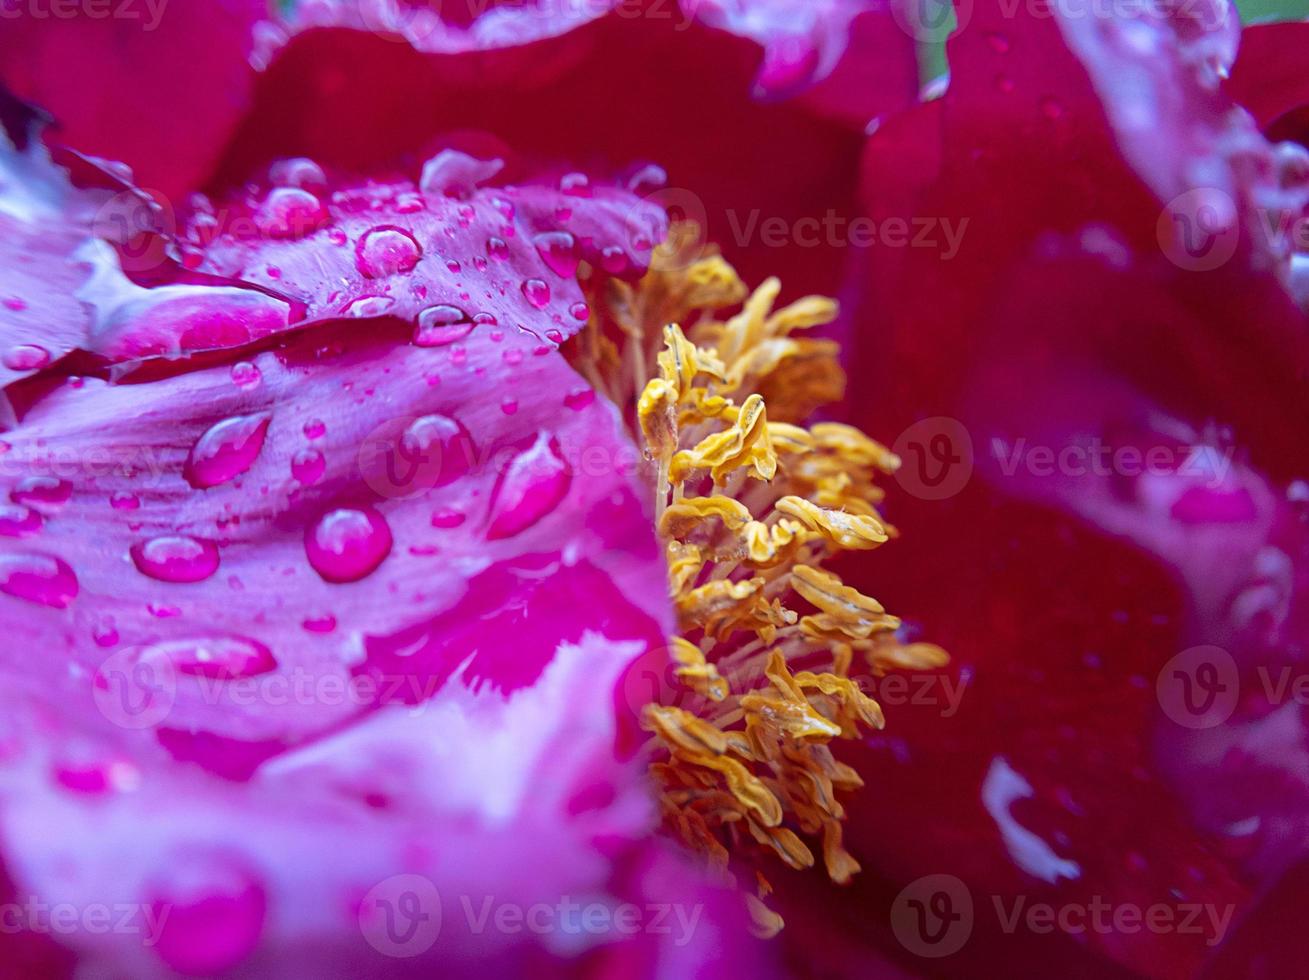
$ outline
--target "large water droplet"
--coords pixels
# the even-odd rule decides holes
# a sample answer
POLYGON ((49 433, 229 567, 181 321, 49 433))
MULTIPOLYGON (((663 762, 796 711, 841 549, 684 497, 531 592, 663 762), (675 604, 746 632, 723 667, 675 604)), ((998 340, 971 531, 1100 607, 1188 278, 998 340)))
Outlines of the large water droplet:
POLYGON ((301 485, 308 486, 318 482, 325 470, 325 460, 321 452, 314 449, 306 449, 296 453, 291 462, 291 471, 293 476, 301 485))
POLYGON ((272 238, 291 239, 299 238, 319 229, 329 221, 328 210, 315 195, 301 188, 281 187, 272 190, 255 214, 256 224, 262 232, 272 238))
POLYGON ((63 507, 71 499, 73 488, 70 482, 51 476, 36 476, 23 479, 11 492, 10 498, 14 503, 29 506, 45 514, 53 514, 63 507))
POLYGON ((554 231, 541 234, 534 238, 533 243, 546 265, 557 275, 564 279, 572 278, 576 273, 579 262, 576 241, 573 235, 565 231, 554 231))
POLYGON ((22 505, 0 505, 0 535, 8 537, 28 537, 36 534, 41 530, 43 523, 42 517, 37 511, 22 505))
POLYGON ((522 292, 530 304, 537 309, 544 309, 549 303, 551 295, 550 287, 542 280, 538 278, 529 278, 522 283, 522 292))
POLYGON ((269 178, 273 184, 279 187, 304 189, 314 193, 322 192, 326 185, 326 177, 321 167, 311 159, 301 157, 278 160, 269 167, 269 178))
POLYGON ((79 584, 71 567, 61 559, 41 553, 0 553, 0 592, 32 603, 64 610, 79 594, 79 584))
POLYGON ((326 514, 306 532, 305 548, 309 563, 325 581, 336 583, 354 582, 365 577, 373 571, 387 558, 393 546, 393 537, 389 526, 380 513, 367 507, 358 509, 346 508, 334 510, 326 514))
POLYGON ((274 670, 278 665, 271 651, 263 644, 253 640, 239 637, 210 637, 194 639, 170 640, 154 644, 141 651, 142 661, 165 658, 182 674, 216 679, 234 679, 259 675, 274 670))
POLYGON ((512 459, 501 476, 494 491, 491 507, 492 518, 487 534, 490 539, 503 539, 519 533, 534 524, 555 508, 565 498, 571 482, 572 470, 562 457, 555 441, 547 433, 541 433, 532 446, 512 459))
POLYGON ((192 486, 201 489, 213 487, 231 480, 249 470, 262 450, 271 417, 270 413, 265 412, 242 416, 231 417, 214 425, 202 435, 191 450, 185 468, 185 477, 192 486))
POLYGON ((381 278, 411 271, 421 258, 422 250, 418 243, 408 232, 396 227, 382 226, 366 232, 359 240, 356 247, 357 268, 361 274, 368 278, 381 278))
POLYGON ((224 855, 199 853, 190 849, 164 864, 166 878, 148 885, 152 919, 160 925, 153 948, 162 961, 173 970, 189 976, 207 976, 227 972, 247 958, 257 947, 263 928, 267 905, 265 890, 257 878, 224 855))
POLYGON ((427 308, 420 313, 412 342, 419 347, 432 347, 448 345, 464 338, 473 330, 474 324, 463 309, 447 304, 439 304, 427 308))
POLYGON ((4 366, 15 371, 32 371, 44 368, 51 362, 51 354, 45 349, 35 345, 17 345, 6 351, 1 360, 4 366))
POLYGON ((179 584, 200 582, 212 576, 219 568, 219 555, 217 547, 214 543, 182 535, 160 536, 132 545, 131 556, 138 570, 143 574, 160 581, 179 584))

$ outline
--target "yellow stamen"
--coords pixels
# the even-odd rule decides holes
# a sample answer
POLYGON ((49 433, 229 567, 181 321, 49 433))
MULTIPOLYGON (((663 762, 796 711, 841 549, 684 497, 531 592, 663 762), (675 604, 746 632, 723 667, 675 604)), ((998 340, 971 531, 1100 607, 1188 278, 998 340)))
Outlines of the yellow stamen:
MULTIPOLYGON (((592 316, 572 350, 576 366, 628 416, 651 465, 657 527, 666 549, 671 594, 683 634, 669 640, 675 678, 688 690, 684 707, 647 704, 642 721, 653 736, 651 769, 666 826, 726 878, 733 860, 768 854, 794 869, 809 869, 816 861, 807 839, 819 841, 827 875, 845 883, 860 867, 842 845, 843 806, 836 797, 863 785, 857 773, 834 758, 831 744, 884 726, 882 710, 849 674, 857 652, 871 671, 937 668, 949 659, 938 646, 898 640, 899 619, 821 566, 842 551, 875 549, 897 535, 876 510, 884 494, 873 478, 895 472, 901 461, 887 448, 851 426, 830 422, 804 424, 815 408, 843 397, 845 382, 836 342, 802 334, 835 320, 838 306, 830 299, 810 296, 774 311, 782 284, 772 277, 750 295, 735 272, 717 253, 693 253, 699 229, 675 224, 647 274, 635 285, 609 281, 591 303, 592 316), (714 314, 741 304, 739 312, 720 322, 714 314)), ((774 936, 784 923, 763 901, 772 887, 756 868, 757 895, 745 894, 756 934, 774 936)))

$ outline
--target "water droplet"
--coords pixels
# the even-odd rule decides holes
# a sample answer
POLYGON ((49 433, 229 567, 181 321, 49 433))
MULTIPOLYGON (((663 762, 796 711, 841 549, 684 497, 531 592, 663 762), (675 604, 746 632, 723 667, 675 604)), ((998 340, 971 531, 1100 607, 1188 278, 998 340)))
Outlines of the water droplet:
POLYGON ((564 405, 575 411, 581 411, 593 403, 595 399, 595 390, 588 387, 579 387, 566 394, 564 400, 564 405))
POLYGON ((139 509, 140 505, 140 499, 135 495, 131 493, 123 491, 117 491, 111 495, 109 501, 112 508, 119 511, 134 511, 139 509))
POLYGON ((43 525, 43 520, 40 513, 28 507, 20 505, 0 505, 0 535, 8 537, 29 537, 39 533, 43 525))
POLYGON ((118 644, 120 636, 116 627, 116 623, 112 616, 107 616, 93 625, 91 632, 92 639, 98 647, 105 649, 110 648, 118 644))
POLYGON ((514 415, 518 410, 519 405, 517 399, 510 396, 508 396, 502 399, 500 406, 502 412, 506 415, 514 415))
POLYGON ((296 239, 316 231, 328 222, 329 216, 327 209, 313 193, 297 187, 280 187, 272 190, 255 214, 255 221, 260 230, 269 237, 283 239, 296 239))
POLYGON ((166 877, 149 885, 150 914, 159 925, 154 950, 165 965, 173 970, 189 976, 205 976, 229 972, 249 956, 259 944, 268 904, 263 886, 257 878, 225 855, 204 853, 191 848, 163 866, 166 877))
POLYGON ((293 476, 301 485, 308 486, 318 482, 325 472, 325 460, 322 453, 313 449, 308 449, 299 451, 293 458, 291 464, 291 471, 293 476))
POLYGON ((1 360, 5 367, 14 371, 32 371, 39 370, 47 366, 51 361, 51 354, 45 349, 35 345, 17 345, 6 351, 1 360))
POLYGON ((395 300, 388 296, 366 296, 357 298, 351 301, 342 308, 342 315, 351 318, 367 318, 381 316, 387 313, 395 304, 395 300))
POLYGON ((560 330, 554 328, 545 331, 545 335, 546 339, 557 345, 563 343, 564 337, 560 330))
POLYGON ((329 613, 321 615, 306 617, 302 623, 302 628, 308 632, 323 634, 333 632, 337 627, 337 618, 329 613))
POLYGON ((409 272, 415 267, 422 255, 422 250, 417 242, 408 232, 396 227, 382 226, 366 232, 359 240, 356 247, 357 268, 361 274, 368 278, 384 278, 396 274, 409 272))
POLYGON ((370 508, 342 508, 326 513, 306 534, 305 546, 309 563, 325 581, 336 583, 354 582, 365 577, 375 570, 391 552, 393 540, 390 528, 381 514, 370 508))
POLYGON ((557 275, 564 279, 572 278, 576 273, 579 262, 576 241, 573 235, 565 231, 551 231, 536 236, 533 242, 539 254, 548 267, 557 275))
POLYGON ((572 172, 562 176, 559 182, 559 189, 567 194, 580 197, 591 197, 590 181, 588 176, 582 173, 572 172))
POLYGON ((551 293, 550 288, 543 280, 536 278, 529 278, 522 283, 522 292, 530 304, 537 309, 543 309, 549 304, 551 293))
POLYGON ((629 257, 621 247, 616 245, 605 246, 601 251, 601 265, 604 271, 612 275, 619 275, 625 272, 631 263, 629 257))
POLYGON ((463 512, 450 508, 441 508, 434 512, 431 518, 431 524, 435 527, 445 529, 457 527, 464 523, 466 516, 463 512))
POLYGON ((254 640, 238 637, 210 637, 195 639, 171 640, 154 644, 141 651, 142 662, 165 658, 182 674, 224 680, 254 676, 270 672, 278 666, 272 653, 265 645, 254 640))
POLYGON ((48 515, 58 512, 71 499, 73 487, 70 482, 51 476, 36 476, 23 479, 11 492, 10 499, 16 504, 26 505, 48 515))
POLYGON ((287 188, 298 188, 317 193, 325 189, 327 181, 323 170, 315 161, 302 157, 277 160, 269 168, 269 179, 275 186, 287 188))
POLYGON ((304 435, 311 440, 316 440, 322 437, 326 434, 326 425, 321 419, 311 419, 304 424, 303 429, 304 435))
POLYGON ((133 562, 141 573, 159 581, 182 584, 196 583, 211 577, 219 567, 218 549, 214 543, 182 535, 159 536, 133 545, 130 552, 133 562))
POLYGON ((531 447, 515 456, 508 464, 495 487, 491 507, 492 519, 486 535, 493 540, 513 536, 533 525, 554 509, 566 496, 572 477, 571 468, 561 456, 557 445, 547 434, 541 433, 531 447))
POLYGON ((488 257, 500 261, 506 261, 509 257, 509 251, 508 246, 503 238, 492 236, 487 240, 487 251, 488 257))
POLYGON ((243 390, 249 390, 259 385, 262 379, 261 373, 258 367, 250 362, 239 362, 230 369, 230 376, 233 383, 243 390))
POLYGON ((578 302, 569 307, 569 314, 576 320, 584 322, 589 318, 590 312, 589 306, 584 302, 578 302))
POLYGON ((474 328, 474 324, 463 309, 447 304, 439 304, 425 309, 419 314, 418 323, 413 336, 413 343, 420 347, 432 347, 448 345, 468 336, 474 328))
POLYGON ((67 608, 79 593, 79 584, 71 567, 61 559, 41 553, 0 553, 0 592, 36 604, 58 609, 67 608))
POLYGON ((265 412, 242 416, 234 416, 219 422, 206 431, 195 444, 188 457, 184 472, 185 477, 192 486, 198 489, 207 489, 227 482, 246 472, 253 466, 263 447, 271 417, 270 413, 265 412))

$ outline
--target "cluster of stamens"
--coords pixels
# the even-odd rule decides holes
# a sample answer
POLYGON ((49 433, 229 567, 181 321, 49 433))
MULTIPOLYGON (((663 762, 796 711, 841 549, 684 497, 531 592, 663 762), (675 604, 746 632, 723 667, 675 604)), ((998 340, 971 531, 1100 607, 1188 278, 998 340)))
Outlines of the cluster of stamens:
MULTIPOLYGON (((811 868, 817 861, 806 839, 820 842, 823 863, 831 879, 844 884, 860 867, 842 844, 843 794, 863 785, 858 773, 834 757, 830 743, 883 727, 883 713, 850 673, 860 655, 860 673, 940 667, 947 655, 933 644, 901 642, 899 620, 822 565, 843 551, 875 549, 897 535, 876 510, 884 495, 873 477, 894 472, 901 462, 892 452, 851 426, 827 421, 805 425, 817 407, 841 399, 846 384, 837 342, 805 334, 836 319, 837 305, 830 298, 808 297, 774 310, 781 284, 770 278, 751 294, 722 256, 699 245, 695 226, 676 225, 639 283, 606 282, 575 350, 575 365, 627 414, 653 468, 654 506, 682 634, 669 642, 679 691, 643 710, 665 825, 728 881, 736 860, 769 851, 793 869, 811 868), (719 321, 717 313, 740 307, 736 314, 719 321)), ((746 895, 758 934, 775 935, 783 920, 762 902, 772 887, 755 867, 756 893, 746 895)))

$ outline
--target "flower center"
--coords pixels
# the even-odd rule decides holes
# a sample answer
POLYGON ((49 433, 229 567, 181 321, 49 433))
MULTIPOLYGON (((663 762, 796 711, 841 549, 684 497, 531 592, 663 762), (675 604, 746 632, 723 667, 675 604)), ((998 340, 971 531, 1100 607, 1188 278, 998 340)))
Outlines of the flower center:
POLYGON ((884 493, 873 480, 901 465, 895 454, 851 426, 829 422, 803 425, 820 405, 841 399, 846 384, 837 342, 805 335, 836 318, 838 305, 828 298, 808 297, 774 310, 781 283, 772 277, 751 293, 719 254, 698 246, 698 228, 676 224, 639 283, 606 282, 573 352, 575 366, 622 409, 652 466, 654 507, 682 635, 669 640, 680 691, 675 703, 650 703, 643 714, 665 824, 725 880, 745 861, 754 866, 757 894, 746 894, 757 933, 774 936, 783 920, 761 901, 772 889, 755 860, 771 854, 794 869, 817 863, 808 841, 819 842, 827 875, 844 884, 860 867, 842 845, 843 806, 837 796, 862 786, 860 775, 834 757, 830 743, 883 727, 882 711, 850 674, 858 653, 870 672, 940 667, 947 655, 936 645, 900 641, 900 620, 822 566, 842 551, 875 549, 897 534, 876 511, 884 493), (740 311, 721 321, 717 314, 738 307, 740 311))

